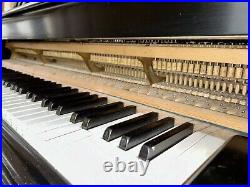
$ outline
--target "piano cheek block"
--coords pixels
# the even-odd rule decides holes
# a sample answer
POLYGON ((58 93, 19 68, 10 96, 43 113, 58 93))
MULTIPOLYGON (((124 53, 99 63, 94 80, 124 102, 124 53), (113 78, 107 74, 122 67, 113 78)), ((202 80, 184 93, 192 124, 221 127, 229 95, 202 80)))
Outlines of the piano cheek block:
POLYGON ((141 149, 138 157, 144 161, 153 159, 162 153, 175 145, 193 133, 193 124, 189 123, 184 123, 184 124, 177 127, 165 133, 158 137, 147 142, 143 145, 141 149))

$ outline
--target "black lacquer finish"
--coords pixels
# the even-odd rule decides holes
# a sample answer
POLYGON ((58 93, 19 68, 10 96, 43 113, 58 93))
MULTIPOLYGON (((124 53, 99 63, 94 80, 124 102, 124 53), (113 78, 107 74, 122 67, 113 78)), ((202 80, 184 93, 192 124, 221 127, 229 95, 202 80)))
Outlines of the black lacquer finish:
POLYGON ((136 107, 134 106, 127 106, 123 108, 109 110, 109 111, 97 114, 96 115, 94 114, 88 117, 85 117, 83 120, 82 124, 82 128, 87 130, 104 124, 108 123, 121 118, 131 115, 136 113, 136 107))
POLYGON ((58 6, 58 4, 50 4, 49 8, 43 9, 32 9, 4 18, 2 25, 2 39, 15 40, 80 40, 86 38, 106 38, 129 37, 153 37, 176 36, 214 36, 237 35, 248 35, 248 3, 241 3, 215 2, 213 3, 68 3, 58 6))
POLYGON ((168 149, 175 145, 182 140, 188 136, 193 133, 193 124, 189 123, 185 123, 175 128, 170 130, 163 134, 145 143, 142 147, 139 154, 139 158, 145 161, 147 160, 151 160, 159 155, 168 149))
POLYGON ((5 47, 5 45, 6 41, 2 40, 2 57, 3 61, 5 59, 10 59, 11 55, 11 50, 5 47))
MULTIPOLYGON (((29 166, 30 165, 24 161, 26 160, 21 159, 18 155, 18 154, 9 144, 6 139, 3 138, 2 141, 3 148, 2 151, 2 160, 3 164, 7 171, 6 170, 6 174, 8 172, 13 184, 38 184, 39 181, 41 185, 42 184, 48 184, 48 183, 41 175, 36 177, 32 173, 31 174, 32 170, 29 166)), ((35 173, 34 169, 33 172, 35 173)))
MULTIPOLYGON (((47 184, 45 183, 54 184, 69 184, 69 182, 54 169, 39 153, 35 150, 18 134, 4 121, 2 121, 2 138, 11 146, 14 151, 18 153, 19 154, 14 156, 17 156, 25 162, 29 168, 32 168, 31 172, 33 177, 36 175, 36 176, 40 178, 40 179, 35 181, 34 183, 43 184, 41 183, 47 184), (43 179, 43 182, 40 180, 43 179)), ((8 180, 4 180, 11 183, 14 182, 16 183, 13 176, 9 176, 7 177, 12 178, 12 181, 8 180)), ((7 174, 9 173, 5 172, 5 176, 9 175, 7 174)), ((20 175, 24 176, 24 173, 20 173, 20 175)))
POLYGON ((16 184, 16 183, 13 178, 13 177, 7 169, 5 165, 3 158, 2 161, 2 184, 7 185, 11 185, 16 184))
POLYGON ((224 145, 224 146, 216 155, 206 166, 201 172, 192 182, 192 184, 242 184, 246 185, 248 182, 248 139, 249 138, 237 135, 224 145))
POLYGON ((107 141, 110 141, 115 139, 129 132, 141 127, 149 124, 157 120, 158 118, 158 113, 152 112, 145 114, 142 115, 131 119, 117 124, 111 126, 106 129, 103 135, 103 139, 107 141))
POLYGON ((173 127, 174 127, 174 118, 168 117, 152 123, 146 126, 139 128, 124 135, 122 137, 120 141, 119 147, 124 150, 128 150, 145 141, 173 127))

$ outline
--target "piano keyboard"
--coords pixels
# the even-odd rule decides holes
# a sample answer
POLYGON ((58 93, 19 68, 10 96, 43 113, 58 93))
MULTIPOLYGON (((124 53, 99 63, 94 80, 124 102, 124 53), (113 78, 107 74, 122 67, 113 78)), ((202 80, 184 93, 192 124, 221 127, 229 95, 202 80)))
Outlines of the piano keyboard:
POLYGON ((96 94, 92 94, 88 92, 79 92, 78 90, 63 86, 54 82, 48 81, 3 68, 2 105, 2 116, 4 121, 22 137, 58 172, 71 184, 183 184, 224 144, 224 140, 200 131, 194 132, 194 125, 191 123, 185 123, 178 126, 175 125, 175 119, 167 116, 160 120, 157 112, 141 113, 136 112, 136 106, 131 105, 125 106, 123 102, 118 102, 110 103, 107 97, 100 97, 96 94), (114 170, 108 172, 104 170, 104 166, 105 162, 112 162, 115 167, 115 159, 128 163, 134 162, 138 164, 137 172, 132 172, 127 169, 123 172, 119 172, 114 170), (142 165, 145 166, 149 164, 145 174, 143 175, 142 165))

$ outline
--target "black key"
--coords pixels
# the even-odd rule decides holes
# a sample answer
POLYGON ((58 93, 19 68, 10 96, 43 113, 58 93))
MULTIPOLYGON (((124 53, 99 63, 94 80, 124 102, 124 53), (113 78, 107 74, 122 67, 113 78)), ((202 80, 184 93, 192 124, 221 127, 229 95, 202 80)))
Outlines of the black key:
POLYGON ((113 121, 119 119, 136 113, 136 107, 134 106, 126 106, 126 107, 118 109, 113 109, 109 111, 100 114, 94 115, 92 115, 83 119, 82 128, 86 130, 102 125, 113 121))
POLYGON ((175 145, 188 136, 193 133, 193 124, 187 122, 175 128, 170 130, 163 134, 145 143, 142 147, 139 154, 139 158, 145 161, 147 160, 151 160, 170 148, 175 145))
POLYGON ((107 104, 107 98, 103 97, 99 98, 98 98, 92 101, 87 100, 87 101, 79 103, 79 104, 70 105, 60 106, 58 107, 56 113, 57 115, 61 115, 69 113, 78 111, 89 108, 97 106, 101 106, 102 105, 107 104))
POLYGON ((75 98, 80 99, 78 98, 84 97, 89 95, 89 92, 82 92, 80 93, 67 93, 62 96, 50 96, 46 98, 43 99, 41 105, 42 107, 46 107, 48 106, 50 102, 55 102, 61 100, 72 98, 72 97, 75 98))
POLYGON ((19 88, 26 88, 39 87, 41 85, 50 84, 48 83, 52 84, 51 83, 57 84, 55 83, 50 81, 46 81, 42 79, 35 79, 35 80, 23 82, 21 83, 17 83, 13 84, 14 86, 14 88, 13 89, 18 92, 19 90, 19 88))
POLYGON ((78 91, 78 89, 72 89, 69 87, 62 88, 64 87, 61 88, 57 90, 60 90, 57 92, 48 93, 42 94, 44 93, 33 94, 32 97, 31 101, 36 102, 42 100, 44 98, 46 98, 50 96, 60 96, 64 95, 68 93, 77 93, 78 91))
POLYGON ((4 84, 5 87, 11 87, 11 86, 13 83, 13 81, 5 81, 4 84))
POLYGON ((12 85, 14 90, 18 92, 19 90, 19 88, 30 88, 37 87, 45 85, 56 84, 55 82, 47 81, 40 79, 32 80, 34 79, 27 81, 26 81, 19 83, 13 83, 12 85))
POLYGON ((16 88, 16 87, 20 86, 19 87, 28 85, 32 84, 36 84, 40 82, 44 81, 44 80, 36 78, 30 78, 30 79, 19 81, 16 82, 16 81, 12 83, 11 82, 10 88, 11 90, 15 90, 16 88))
POLYGON ((125 105, 121 102, 117 102, 113 103, 101 106, 96 107, 83 110, 76 112, 73 113, 70 119, 70 122, 75 123, 81 122, 85 119, 84 118, 94 115, 97 115, 104 112, 109 112, 111 109, 113 112, 113 109, 119 109, 123 107, 125 105))
POLYGON ((145 114, 129 120, 116 124, 111 126, 106 129, 103 135, 103 139, 107 141, 110 141, 115 139, 123 135, 136 129, 149 124, 157 120, 158 120, 158 113, 152 112, 145 114))
POLYGON ((18 74, 14 73, 12 74, 8 74, 8 77, 3 77, 3 80, 6 81, 10 82, 13 81, 27 78, 28 77, 33 77, 28 75, 22 74, 18 74))
POLYGON ((7 83, 6 82, 5 80, 2 80, 2 84, 3 86, 7 83))
POLYGON ((65 90, 61 90, 60 92, 51 93, 47 94, 33 94, 31 100, 31 101, 36 102, 36 101, 40 101, 46 98, 59 96, 63 96, 67 94, 69 94, 78 93, 78 89, 69 89, 65 90))
POLYGON ((149 140, 149 139, 154 137, 173 127, 174 127, 174 118, 168 117, 163 119, 152 123, 148 125, 134 130, 122 136, 119 146, 120 148, 126 151, 145 141, 149 140))
POLYGON ((71 87, 57 87, 53 88, 46 88, 42 90, 32 92, 34 93, 32 94, 41 95, 48 95, 52 94, 59 93, 66 91, 70 91, 71 89, 71 87))
POLYGON ((15 85, 14 89, 15 91, 21 93, 19 94, 23 94, 32 89, 38 88, 41 87, 46 88, 50 86, 51 85, 55 85, 62 86, 59 84, 57 84, 53 82, 47 81, 40 81, 42 82, 38 81, 40 82, 34 82, 30 84, 21 85, 17 84, 19 85, 15 85), (28 90, 25 92, 23 91, 28 90), (22 92, 19 91, 22 90, 22 92))
MULTIPOLYGON (((25 81, 21 83, 18 83, 14 82, 16 83, 11 83, 10 88, 11 90, 15 90, 16 92, 17 87, 19 87, 24 85, 31 84, 26 81, 25 81)), ((35 81, 35 83, 36 83, 36 82, 35 81)))
POLYGON ((10 77, 4 80, 7 80, 9 82, 17 82, 24 81, 28 79, 32 79, 35 78, 29 75, 19 74, 17 75, 13 75, 13 77, 10 77))
POLYGON ((17 86, 23 89, 25 89, 31 92, 34 92, 40 90, 44 91, 44 90, 53 88, 54 85, 55 89, 57 87, 62 87, 62 85, 60 84, 55 83, 57 82, 45 81, 41 81, 37 82, 33 83, 33 82, 29 85, 18 86, 17 84, 17 86))
POLYGON ((44 93, 44 94, 47 93, 47 94, 50 93, 55 93, 57 92, 62 88, 61 85, 50 85, 47 87, 40 87, 32 89, 26 93, 26 99, 28 99, 32 98, 33 94, 44 93))
POLYGON ((53 82, 47 81, 43 82, 33 85, 20 87, 18 89, 19 94, 27 94, 27 92, 30 92, 30 97, 32 96, 32 92, 36 91, 43 90, 50 88, 54 88, 52 87, 56 88, 56 87, 58 88, 62 86, 63 85, 59 84, 53 82))
POLYGON ((23 81, 27 79, 27 77, 19 76, 21 77, 16 77, 12 79, 9 79, 4 82, 4 86, 6 87, 10 87, 12 83, 18 81, 18 80, 21 81, 19 80, 23 81))
POLYGON ((66 105, 77 105, 82 103, 86 103, 87 101, 91 102, 89 101, 94 101, 98 99, 98 95, 94 94, 93 95, 89 95, 83 96, 79 98, 78 97, 74 98, 75 97, 71 98, 67 98, 60 100, 55 101, 51 101, 48 106, 48 110, 50 111, 57 110, 57 109, 60 105, 62 107, 66 105))

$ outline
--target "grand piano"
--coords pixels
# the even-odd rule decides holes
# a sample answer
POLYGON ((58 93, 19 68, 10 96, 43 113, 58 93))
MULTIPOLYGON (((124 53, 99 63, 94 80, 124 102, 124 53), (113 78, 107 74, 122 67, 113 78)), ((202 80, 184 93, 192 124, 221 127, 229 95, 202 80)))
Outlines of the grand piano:
POLYGON ((26 3, 18 2, 12 6, 2 13, 2 184, 248 184, 248 3, 241 3, 87 3, 26 3))

